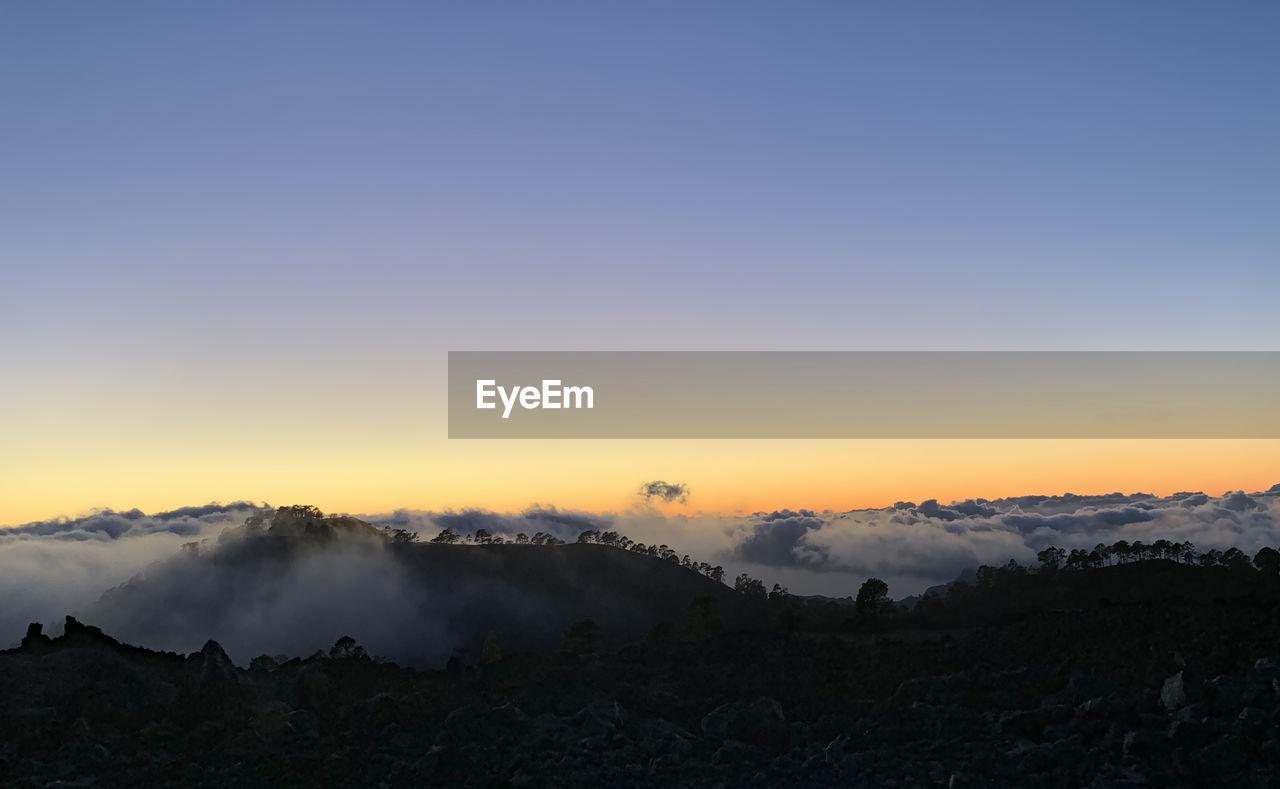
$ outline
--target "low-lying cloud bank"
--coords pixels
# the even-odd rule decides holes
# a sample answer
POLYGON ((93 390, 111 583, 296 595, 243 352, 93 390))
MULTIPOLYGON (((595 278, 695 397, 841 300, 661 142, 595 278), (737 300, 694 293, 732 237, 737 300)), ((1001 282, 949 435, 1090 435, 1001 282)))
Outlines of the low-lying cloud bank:
POLYGON ((103 510, 73 519, 63 518, 35 522, 8 528, 0 528, 0 545, 41 538, 68 541, 95 541, 104 542, 150 535, 165 534, 188 538, 201 536, 212 527, 220 528, 241 523, 249 516, 264 509, 264 506, 242 501, 229 504, 212 503, 202 506, 185 507, 149 515, 137 509, 122 512, 103 510))
POLYGON ((389 515, 366 516, 373 523, 411 530, 427 539, 446 527, 460 534, 480 529, 506 536, 541 531, 571 541, 583 529, 615 530, 639 542, 668 545, 697 559, 725 565, 729 578, 744 570, 769 582, 780 579, 796 593, 849 594, 867 576, 889 579, 893 593, 900 597, 955 578, 965 569, 1014 561, 1034 566, 1036 554, 1046 546, 1091 549, 1099 543, 1168 540, 1193 543, 1201 550, 1237 547, 1251 555, 1263 546, 1280 546, 1280 484, 1262 493, 1229 492, 1218 497, 1192 491, 1161 497, 1145 494, 1022 496, 991 500, 897 502, 891 507, 834 512, 786 510, 742 516, 665 516, 652 511, 604 514, 535 508, 516 515, 478 510, 439 513, 401 510, 389 515))
POLYGON ((966 567, 1014 560, 1035 565, 1035 553, 1048 546, 1088 549, 1120 540, 1152 542, 1156 540, 1191 541, 1200 549, 1237 547, 1251 555, 1260 547, 1280 543, 1280 484, 1265 493, 1247 494, 1238 491, 1214 498, 1201 493, 1179 493, 1166 497, 1119 493, 1101 496, 1030 496, 993 500, 975 499, 943 506, 933 499, 920 503, 900 502, 889 508, 838 513, 777 512, 751 518, 734 550, 737 556, 759 565, 867 575, 888 574, 947 579, 966 567))
MULTIPOLYGON (((208 637, 220 638, 239 662, 263 651, 307 652, 330 645, 338 629, 395 658, 397 649, 428 657, 460 643, 457 623, 502 604, 531 622, 545 613, 526 593, 497 588, 503 573, 491 573, 480 589, 463 577, 420 591, 380 544, 340 544, 291 563, 269 565, 227 561, 217 539, 226 531, 235 532, 264 507, 239 501, 156 513, 102 511, 80 518, 32 523, 0 531, 0 647, 17 642, 29 621, 43 621, 54 630, 68 612, 116 634, 162 648, 194 650, 208 637), (127 593, 102 594, 137 576, 150 579, 127 593)), ((886 579, 895 598, 952 580, 965 569, 1015 560, 1030 566, 1044 546, 1090 549, 1100 543, 1166 540, 1193 543, 1198 550, 1238 548, 1250 556, 1263 546, 1280 546, 1280 484, 1264 492, 1180 493, 1165 497, 1137 494, 1025 496, 993 500, 900 502, 890 507, 836 512, 785 510, 741 516, 667 516, 649 507, 626 513, 591 513, 536 506, 522 513, 401 511, 362 518, 376 526, 410 531, 428 540, 446 527, 459 535, 483 530, 509 538, 541 532, 572 543, 583 530, 616 530, 635 542, 667 546, 698 561, 724 566, 728 580, 745 571, 771 585, 779 581, 798 594, 850 595, 869 575, 886 579)))
POLYGON ((9 528, 0 528, 0 600, 0 648, 19 640, 29 622, 59 623, 67 613, 84 613, 107 589, 124 582, 147 567, 177 554, 183 544, 217 537, 225 528, 242 525, 247 517, 263 508, 246 502, 183 508, 147 515, 135 509, 125 512, 106 510, 76 518, 42 521, 9 528))

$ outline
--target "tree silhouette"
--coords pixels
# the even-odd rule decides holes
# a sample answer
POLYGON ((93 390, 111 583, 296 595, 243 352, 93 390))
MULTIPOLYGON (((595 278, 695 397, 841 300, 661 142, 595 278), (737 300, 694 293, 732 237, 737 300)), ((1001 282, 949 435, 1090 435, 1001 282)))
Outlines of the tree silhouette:
POLYGON ((460 540, 459 536, 449 528, 445 528, 429 542, 436 544, 455 544, 460 540))
POLYGON ((349 659, 354 659, 363 660, 368 659, 365 649, 356 643, 354 639, 350 636, 343 636, 338 639, 330 650, 329 657, 334 660, 349 659))
POLYGON ((1271 575, 1275 575, 1280 572, 1280 551, 1268 546, 1260 549, 1253 557, 1253 564, 1261 572, 1271 575))
POLYGON ((1049 570, 1055 570, 1061 568, 1066 556, 1066 550, 1054 546, 1050 546, 1037 553, 1037 559, 1040 563, 1042 569, 1049 570))
POLYGON ((403 529, 392 529, 388 526, 383 529, 384 535, 387 540, 394 544, 406 544, 418 542, 419 538, 419 534, 403 529))
POLYGON ((752 578, 747 573, 742 573, 735 579, 734 590, 746 596, 762 600, 767 599, 767 591, 762 581, 752 578))
POLYGON ((1223 563, 1229 567, 1235 569, 1251 568, 1252 564, 1246 554, 1238 548, 1233 547, 1224 552, 1222 558, 1223 563))
POLYGON ((869 578, 860 587, 855 600, 855 614, 859 620, 870 624, 874 632, 878 632, 880 615, 888 600, 888 586, 883 580, 876 578, 869 578))

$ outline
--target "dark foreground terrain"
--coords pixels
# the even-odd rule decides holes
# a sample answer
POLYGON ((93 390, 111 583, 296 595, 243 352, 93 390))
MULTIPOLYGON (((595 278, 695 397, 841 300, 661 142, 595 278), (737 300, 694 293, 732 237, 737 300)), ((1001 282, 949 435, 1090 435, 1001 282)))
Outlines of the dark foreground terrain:
MULTIPOLYGON (((689 619, 624 648, 602 651, 590 627, 570 633, 560 651, 500 656, 495 643, 471 666, 455 661, 444 670, 415 671, 370 659, 348 640, 329 653, 280 663, 263 657, 247 669, 234 666, 216 642, 187 657, 124 645, 91 627, 68 619, 65 635, 51 640, 33 627, 20 647, 0 654, 0 783, 12 786, 657 786, 1171 786, 1263 787, 1280 785, 1280 659, 1276 599, 1247 585, 1237 597, 1096 600, 1085 608, 1015 612, 994 623, 942 626, 938 609, 925 627, 907 617, 841 632, 804 632, 770 622, 753 631, 720 632, 705 604, 692 608, 689 619)), ((1078 586, 1097 587, 1089 579, 1144 572, 1137 566, 1080 571, 1078 586)))

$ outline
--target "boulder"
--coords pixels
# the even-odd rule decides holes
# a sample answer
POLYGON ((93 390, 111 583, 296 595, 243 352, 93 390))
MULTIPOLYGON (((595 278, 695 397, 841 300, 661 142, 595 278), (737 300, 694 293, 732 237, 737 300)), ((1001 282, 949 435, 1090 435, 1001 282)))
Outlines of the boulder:
POLYGON ((1171 744, 1177 749, 1193 749, 1201 747, 1207 742, 1209 733, 1203 723, 1197 719, 1190 718, 1182 720, 1175 720, 1168 729, 1168 736, 1171 744))
POLYGON ((789 741, 790 731, 781 706, 775 699, 762 697, 750 702, 740 701, 729 702, 716 708, 706 715, 701 722, 701 728, 704 734, 721 741, 734 740, 775 749, 785 748, 789 741))
POLYGON ((1157 734, 1146 730, 1132 730, 1125 734, 1122 745, 1122 753, 1129 758, 1145 758, 1154 756, 1164 751, 1166 743, 1163 738, 1157 734))
POLYGON ((584 736, 608 737, 624 726, 627 720, 627 713, 618 701, 611 702, 593 702, 580 709, 570 718, 569 723, 577 727, 584 736))
POLYGON ((1160 693, 1161 703, 1167 711, 1172 712, 1188 704, 1187 685, 1184 672, 1180 671, 1176 674, 1167 678, 1164 683, 1160 693))
POLYGON ((712 763, 716 765, 728 765, 752 762, 759 760, 762 754, 759 749, 745 743, 734 740, 729 740, 716 750, 712 758, 712 763))

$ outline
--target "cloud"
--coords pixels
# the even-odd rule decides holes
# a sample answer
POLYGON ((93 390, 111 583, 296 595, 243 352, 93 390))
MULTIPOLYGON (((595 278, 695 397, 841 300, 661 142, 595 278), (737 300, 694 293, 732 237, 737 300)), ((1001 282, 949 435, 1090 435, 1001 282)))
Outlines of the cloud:
MULTIPOLYGON (((446 657, 453 642, 447 635, 448 620, 411 580, 406 566, 394 560, 381 539, 343 535, 328 543, 276 552, 238 534, 205 551, 173 554, 123 584, 110 589, 84 611, 84 620, 123 640, 159 649, 189 652, 210 638, 218 641, 241 666, 258 654, 306 655, 329 647, 339 636, 351 634, 372 651, 412 663, 426 651, 442 648, 446 657)), ((460 589, 452 595, 454 601, 466 594, 460 589)))
POLYGON ((643 501, 648 503, 655 499, 665 503, 686 503, 690 491, 685 483, 669 483, 660 480, 643 483, 640 488, 640 495, 643 501))
POLYGON ((189 652, 213 637, 242 665, 257 654, 307 655, 350 634, 370 652, 410 665, 440 667, 457 646, 474 651, 491 631, 508 650, 554 648, 571 622, 590 617, 600 624, 606 639, 616 644, 640 638, 662 618, 674 622, 684 615, 692 595, 654 588, 652 574, 636 561, 573 549, 478 550, 470 546, 394 545, 351 518, 351 529, 324 529, 319 515, 306 514, 292 521, 276 513, 264 526, 227 530, 217 543, 204 549, 182 552, 101 596, 84 618, 120 639, 161 649, 189 652))
POLYGON ((824 549, 804 543, 802 548, 802 541, 809 531, 821 529, 824 523, 813 511, 801 510, 797 512, 782 510, 756 517, 751 525, 748 536, 737 545, 735 553, 740 558, 748 562, 769 566, 773 565, 799 563, 822 569, 827 564, 828 558, 824 549))
POLYGON ((244 501, 225 505, 214 503, 197 507, 185 507, 148 516, 137 508, 122 512, 106 509, 73 519, 61 518, 0 529, 0 544, 36 538, 49 538, 74 541, 110 541, 147 535, 166 533, 183 537, 196 537, 213 525, 226 525, 232 521, 241 520, 264 508, 244 501))
MULTIPOLYGON (((242 662, 261 652, 307 653, 328 646, 340 635, 351 634, 373 652, 420 664, 437 664, 453 646, 484 637, 466 628, 497 611, 514 633, 569 610, 608 585, 565 586, 551 596, 513 585, 520 571, 516 566, 483 573, 485 584, 450 563, 430 568, 428 584, 410 581, 381 540, 370 538, 314 551, 285 564, 239 549, 239 526, 263 508, 243 502, 153 513, 102 511, 74 519, 43 521, 0 531, 0 647, 17 641, 29 621, 56 623, 69 613, 123 638, 156 647, 190 651, 212 636, 242 662), (179 550, 193 541, 203 547, 193 552, 179 550)), ((363 518, 376 526, 407 529, 428 538, 443 528, 509 535, 542 531, 571 542, 584 530, 616 530, 637 542, 666 545, 697 560, 723 565, 729 579, 744 571, 770 584, 780 581, 797 594, 851 595, 867 576, 884 578, 897 598, 953 579, 965 569, 1015 560, 1031 566, 1042 547, 1088 548, 1117 541, 1192 541, 1200 551, 1236 547, 1251 555, 1263 546, 1280 546, 1280 486, 1262 493, 1231 492, 1218 496, 1186 491, 1163 497, 1142 494, 1023 496, 992 500, 900 502, 891 507, 834 512, 792 509, 748 515, 665 515, 651 508, 615 515, 536 506, 515 514, 476 509, 445 512, 400 511, 363 518)), ((539 566, 538 577, 563 578, 564 568, 539 566)), ((631 621, 638 615, 630 609, 617 621, 631 621)))
POLYGON ((146 515, 137 510, 122 512, 105 510, 73 519, 48 520, 0 530, 0 611, 0 647, 18 639, 30 621, 60 622, 66 614, 83 614, 108 588, 124 582, 154 563, 170 558, 185 544, 215 537, 226 528, 242 525, 245 519, 262 508, 242 501, 227 505, 213 504, 146 515))
POLYGON ((835 513, 786 510, 748 517, 737 530, 731 553, 734 558, 767 568, 860 576, 890 574, 916 589, 954 578, 961 570, 983 564, 1002 564, 1011 559, 1034 565, 1036 552, 1049 545, 1088 549, 1120 540, 1152 542, 1159 539, 1193 542, 1200 550, 1238 547, 1251 555, 1263 546, 1280 544, 1280 489, 1263 493, 1230 492, 1219 497, 1186 492, 1162 498, 1144 494, 1025 496, 994 500, 970 500, 945 506, 932 499, 921 503, 899 502, 892 507, 835 513))

